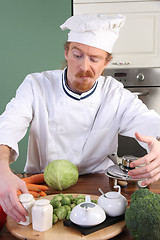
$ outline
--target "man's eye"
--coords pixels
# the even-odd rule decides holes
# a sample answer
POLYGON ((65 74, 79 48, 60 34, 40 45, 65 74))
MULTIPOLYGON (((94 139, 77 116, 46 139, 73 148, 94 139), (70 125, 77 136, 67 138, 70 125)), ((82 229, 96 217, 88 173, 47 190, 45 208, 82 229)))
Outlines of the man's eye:
POLYGON ((98 62, 100 59, 96 57, 92 57, 89 59, 93 62, 98 62))
POLYGON ((74 57, 78 58, 82 57, 82 56, 78 54, 74 54, 74 57))

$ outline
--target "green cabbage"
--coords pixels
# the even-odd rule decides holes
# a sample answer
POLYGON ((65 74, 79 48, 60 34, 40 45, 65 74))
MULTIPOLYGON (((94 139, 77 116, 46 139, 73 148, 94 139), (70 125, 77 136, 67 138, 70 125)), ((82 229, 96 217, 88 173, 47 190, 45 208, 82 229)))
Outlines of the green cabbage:
POLYGON ((79 176, 77 167, 71 162, 66 160, 58 159, 60 160, 55 160, 49 163, 44 172, 44 179, 47 184, 55 189, 62 190, 68 188, 76 183, 78 179, 78 175, 79 176))

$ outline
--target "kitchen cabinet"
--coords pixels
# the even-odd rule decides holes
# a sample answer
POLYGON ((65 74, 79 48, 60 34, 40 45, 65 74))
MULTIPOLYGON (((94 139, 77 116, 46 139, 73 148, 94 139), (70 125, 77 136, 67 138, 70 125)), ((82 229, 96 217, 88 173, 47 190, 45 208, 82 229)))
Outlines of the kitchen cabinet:
POLYGON ((120 31, 120 35, 118 41, 117 41, 113 50, 113 58, 108 68, 123 68, 146 67, 160 67, 160 1, 143 1, 115 0, 109 1, 103 0, 99 1, 93 0, 73 0, 73 15, 85 13, 99 13, 112 15, 113 14, 122 14, 126 16, 126 21, 124 27, 120 31))

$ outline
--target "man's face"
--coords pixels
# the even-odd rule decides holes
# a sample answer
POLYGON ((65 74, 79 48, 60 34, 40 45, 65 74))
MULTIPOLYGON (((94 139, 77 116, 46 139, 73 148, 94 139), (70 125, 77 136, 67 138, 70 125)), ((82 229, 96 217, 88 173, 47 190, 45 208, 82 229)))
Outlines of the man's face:
POLYGON ((101 74, 109 62, 109 61, 105 60, 107 59, 107 55, 108 53, 103 50, 83 44, 79 43, 71 42, 69 45, 69 49, 65 51, 65 57, 67 61, 68 65, 67 76, 67 81, 69 88, 75 92, 80 93, 85 92, 91 89, 94 84, 96 80, 101 74))

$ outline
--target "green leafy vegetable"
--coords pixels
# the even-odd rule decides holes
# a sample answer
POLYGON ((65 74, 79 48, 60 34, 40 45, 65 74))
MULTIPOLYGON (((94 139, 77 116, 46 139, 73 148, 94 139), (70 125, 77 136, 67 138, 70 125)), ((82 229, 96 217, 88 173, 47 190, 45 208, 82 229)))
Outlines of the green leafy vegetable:
POLYGON ((160 240, 160 196, 159 194, 155 194, 150 191, 146 189, 141 188, 134 192, 131 197, 131 202, 130 206, 126 210, 125 215, 125 219, 126 225, 128 228, 131 234, 135 239, 140 240, 160 240))
POLYGON ((77 182, 79 176, 77 167, 71 162, 66 160, 61 160, 61 159, 59 160, 55 160, 49 163, 44 172, 44 179, 45 181, 49 186, 59 190, 62 190, 68 188, 73 185, 77 182))

